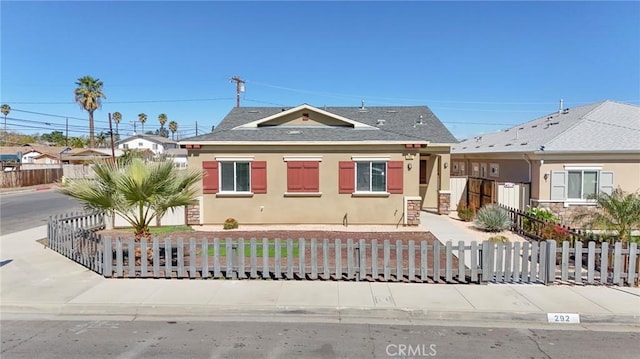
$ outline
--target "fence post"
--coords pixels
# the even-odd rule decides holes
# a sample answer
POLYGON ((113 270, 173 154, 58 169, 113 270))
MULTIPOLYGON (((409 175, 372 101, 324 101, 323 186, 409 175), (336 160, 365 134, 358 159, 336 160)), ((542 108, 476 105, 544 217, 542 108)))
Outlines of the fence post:
POLYGON ((556 255, 557 242, 554 240, 547 240, 547 260, 546 277, 545 284, 553 284, 555 280, 556 268, 556 259, 557 253, 556 255))

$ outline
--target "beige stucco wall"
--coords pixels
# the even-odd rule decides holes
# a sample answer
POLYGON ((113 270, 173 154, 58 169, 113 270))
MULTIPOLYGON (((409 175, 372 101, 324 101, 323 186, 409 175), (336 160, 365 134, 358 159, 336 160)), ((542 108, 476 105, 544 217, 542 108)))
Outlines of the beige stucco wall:
POLYGON ((345 215, 350 224, 391 224, 402 223, 404 196, 419 196, 419 162, 418 149, 406 149, 403 145, 333 146, 328 151, 326 146, 295 146, 216 146, 205 146, 199 150, 189 150, 189 168, 202 168, 202 161, 215 160, 216 156, 253 156, 254 161, 267 161, 267 194, 255 194, 251 197, 226 197, 214 194, 203 194, 203 205, 201 209, 202 224, 219 224, 229 217, 237 219, 240 224, 281 224, 318 223, 341 224, 345 215), (351 161, 353 156, 387 157, 393 161, 404 161, 403 172, 404 189, 403 194, 393 194, 383 197, 363 197, 338 193, 338 161, 351 161), (321 196, 295 197, 284 196, 287 189, 287 166, 283 156, 321 156, 320 169, 320 186, 321 196), (407 163, 412 163, 412 170, 408 169, 407 163))
POLYGON ((452 175, 462 175, 473 176, 472 169, 472 164, 477 163, 480 167, 485 166, 487 171, 484 178, 502 182, 526 183, 530 181, 529 174, 529 165, 524 158, 518 159, 519 158, 502 159, 493 157, 472 157, 453 154, 451 158, 452 163, 459 162, 457 163, 464 162, 465 173, 459 173, 452 169, 452 175), (490 172, 492 165, 497 165, 498 171, 497 177, 490 172))

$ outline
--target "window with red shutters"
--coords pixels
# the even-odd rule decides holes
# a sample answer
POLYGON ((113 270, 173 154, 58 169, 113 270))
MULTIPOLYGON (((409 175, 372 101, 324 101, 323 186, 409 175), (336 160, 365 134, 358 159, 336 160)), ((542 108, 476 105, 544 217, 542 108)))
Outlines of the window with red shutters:
POLYGON ((350 194, 354 192, 355 188, 355 163, 351 161, 339 161, 339 180, 338 178, 339 185, 339 193, 346 193, 350 194))
POLYGON ((319 192, 319 162, 315 161, 287 161, 287 192, 319 192))
POLYGON ((202 182, 203 190, 203 194, 214 194, 219 191, 218 176, 218 161, 203 161, 202 165, 204 174, 202 182))

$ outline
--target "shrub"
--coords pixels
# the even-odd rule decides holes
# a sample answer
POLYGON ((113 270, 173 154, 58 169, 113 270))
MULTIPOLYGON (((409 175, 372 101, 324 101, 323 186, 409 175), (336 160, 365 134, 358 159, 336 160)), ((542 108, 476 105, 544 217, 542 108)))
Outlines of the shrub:
MULTIPOLYGON (((542 221, 549 222, 556 222, 559 220, 555 215, 550 209, 542 207, 529 207, 526 212, 526 214, 542 221)), ((540 228, 541 224, 528 218, 524 217, 522 221, 523 229, 528 232, 532 232, 536 231, 540 228)))
POLYGON ((239 225, 238 221, 233 218, 227 218, 224 223, 222 227, 226 230, 231 229, 236 229, 240 226, 239 225))
POLYGON ((495 243, 508 243, 509 241, 509 239, 505 236, 501 235, 497 235, 489 238, 489 240, 495 243))
POLYGON ((457 211, 458 217, 462 220, 466 222, 468 222, 472 221, 475 215, 475 210, 473 207, 465 205, 459 205, 457 211))
POLYGON ((499 232, 510 228, 512 224, 510 217, 509 212, 502 208, 491 204, 483 207, 477 212, 475 222, 478 227, 489 232, 499 232))
POLYGON ((556 242, 560 243, 567 240, 571 239, 571 235, 568 230, 568 229, 558 224, 550 223, 546 223, 542 229, 541 234, 542 239, 552 239, 556 240, 556 242))

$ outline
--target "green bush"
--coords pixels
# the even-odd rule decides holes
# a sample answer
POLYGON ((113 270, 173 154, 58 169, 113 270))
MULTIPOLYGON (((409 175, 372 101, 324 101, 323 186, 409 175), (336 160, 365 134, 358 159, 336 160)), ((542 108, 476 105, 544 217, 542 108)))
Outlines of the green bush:
POLYGON ((465 205, 458 205, 457 211, 458 217, 462 220, 466 222, 468 222, 472 221, 475 215, 475 209, 472 207, 465 205))
POLYGON ((224 223, 222 227, 226 230, 231 229, 236 229, 240 226, 239 225, 238 221, 233 218, 227 218, 224 223))
MULTIPOLYGON (((550 209, 542 207, 529 207, 525 213, 530 216, 542 221, 557 223, 558 219, 554 213, 550 209)), ((523 229, 528 232, 534 232, 540 229, 542 225, 540 223, 525 217, 524 217, 522 221, 523 229)))
POLYGON ((491 204, 483 207, 477 212, 475 222, 478 227, 489 232, 499 232, 510 228, 512 224, 509 213, 508 211, 496 205, 491 204))

